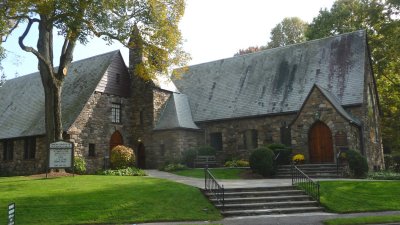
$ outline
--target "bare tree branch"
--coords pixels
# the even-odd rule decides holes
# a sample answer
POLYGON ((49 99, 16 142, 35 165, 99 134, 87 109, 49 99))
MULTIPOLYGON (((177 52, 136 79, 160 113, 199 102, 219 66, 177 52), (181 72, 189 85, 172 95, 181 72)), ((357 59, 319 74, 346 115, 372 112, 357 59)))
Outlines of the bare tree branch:
POLYGON ((31 27, 34 22, 40 22, 40 20, 35 18, 31 19, 32 18, 28 18, 28 23, 26 28, 24 32, 19 38, 19 44, 20 46, 24 51, 33 53, 37 58, 45 64, 47 68, 50 73, 52 72, 52 68, 49 62, 35 49, 29 46, 26 46, 23 42, 25 38, 29 32, 31 27))

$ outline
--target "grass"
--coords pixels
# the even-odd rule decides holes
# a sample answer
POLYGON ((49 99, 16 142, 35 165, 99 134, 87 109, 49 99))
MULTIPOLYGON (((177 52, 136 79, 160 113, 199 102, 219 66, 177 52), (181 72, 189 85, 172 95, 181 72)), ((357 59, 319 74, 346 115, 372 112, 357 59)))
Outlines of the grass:
POLYGON ((355 225, 368 224, 372 224, 391 223, 400 222, 400 215, 388 215, 384 216, 370 216, 366 217, 348 218, 342 218, 332 219, 324 221, 324 225, 355 225))
POLYGON ((334 212, 343 213, 357 212, 376 211, 396 210, 400 210, 400 181, 324 181, 320 183, 321 203, 329 210, 334 212))
POLYGON ((222 218, 220 214, 202 195, 197 188, 192 187, 161 179, 142 177, 98 176, 78 176, 74 177, 64 177, 49 179, 36 179, 29 177, 14 177, 8 178, 0 177, 0 224, 6 223, 7 219, 6 214, 7 205, 12 202, 16 202, 16 224, 24 224, 28 225, 35 224, 48 225, 59 224, 114 224, 159 221, 217 220, 222 218))
MULTIPOLYGON (((249 169, 237 168, 211 168, 210 170, 214 176, 218 179, 241 179, 242 174, 248 170, 249 169)), ((194 169, 189 169, 174 171, 170 173, 172 173, 183 176, 198 178, 204 178, 204 169, 198 168, 194 169)))

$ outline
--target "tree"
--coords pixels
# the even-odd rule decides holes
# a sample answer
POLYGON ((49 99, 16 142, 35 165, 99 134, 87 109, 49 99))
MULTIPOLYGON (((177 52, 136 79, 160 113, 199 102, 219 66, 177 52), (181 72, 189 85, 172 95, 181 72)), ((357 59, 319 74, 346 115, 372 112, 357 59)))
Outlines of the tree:
POLYGON ((288 17, 285 18, 271 30, 270 35, 270 42, 268 42, 266 46, 261 46, 249 47, 246 49, 240 49, 234 56, 242 55, 256 52, 267 49, 285 46, 286 45, 304 42, 306 40, 305 36, 305 32, 307 28, 308 24, 297 17, 288 17))
POLYGON ((271 30, 270 35, 270 41, 267 45, 267 48, 273 48, 285 46, 291 44, 300 43, 306 40, 305 36, 305 32, 307 28, 308 24, 297 17, 291 17, 289 18, 285 18, 271 30))
POLYGON ((318 16, 316 17, 307 29, 306 35, 309 40, 330 36, 362 29, 366 29, 368 36, 368 42, 372 58, 373 70, 377 80, 378 90, 380 97, 381 108, 383 113, 382 123, 382 134, 384 145, 394 151, 400 151, 400 119, 400 79, 400 22, 399 18, 400 0, 394 0, 383 1, 377 0, 337 0, 330 10, 326 9, 321 9, 318 16))
POLYGON ((263 50, 267 49, 264 47, 266 46, 257 47, 259 46, 252 46, 245 49, 239 49, 239 51, 233 55, 236 56, 243 55, 257 52, 263 50))
POLYGON ((63 82, 68 73, 68 69, 71 63, 75 46, 78 41, 84 44, 93 36, 101 37, 110 44, 115 39, 131 48, 135 47, 133 43, 128 44, 128 40, 134 35, 139 35, 142 41, 141 54, 145 59, 135 70, 137 75, 147 79, 153 77, 156 72, 164 72, 173 64, 180 64, 186 56, 180 47, 181 37, 178 24, 184 12, 185 6, 184 0, 45 0, 21 0, 17 1, 11 0, 3 0, 0 4, 0 35, 4 42, 17 26, 25 26, 25 31, 19 38, 19 45, 24 51, 32 53, 37 57, 39 70, 45 94, 45 122, 47 141, 52 142, 56 140, 62 140, 61 105, 61 93, 63 82), (59 68, 55 69, 53 62, 54 51, 53 40, 54 32, 63 37, 64 43, 61 50, 59 68), (36 48, 24 45, 24 40, 35 23, 39 29, 36 48))

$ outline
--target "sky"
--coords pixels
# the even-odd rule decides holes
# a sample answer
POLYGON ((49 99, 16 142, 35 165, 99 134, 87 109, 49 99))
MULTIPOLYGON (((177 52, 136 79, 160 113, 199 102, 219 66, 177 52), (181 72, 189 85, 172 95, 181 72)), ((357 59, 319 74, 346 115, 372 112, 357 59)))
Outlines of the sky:
MULTIPOLYGON (((179 25, 184 41, 184 50, 190 54, 192 59, 188 64, 191 65, 232 57, 239 49, 244 49, 250 46, 260 46, 265 45, 269 40, 270 31, 274 27, 286 17, 298 17, 307 22, 311 22, 313 18, 317 16, 321 8, 330 8, 334 1, 332 0, 305 0, 303 1, 295 0, 186 0, 186 11, 179 25)), ((6 77, 10 79, 37 71, 37 59, 30 53, 25 52, 21 50, 18 44, 18 37, 22 34, 24 27, 19 27, 14 33, 3 45, 7 51, 7 57, 2 63, 6 77)), ((128 61, 128 50, 123 46, 115 41, 110 47, 101 39, 92 39, 89 43, 84 46, 80 44, 76 46, 74 54, 74 61, 86 58, 118 49, 120 49, 127 65, 128 61)), ((26 38, 25 45, 36 46, 35 36, 37 35, 37 29, 32 26, 32 33, 26 38)), ((55 38, 55 59, 59 54, 62 43, 62 39, 55 38)), ((58 61, 54 63, 58 66, 58 61)))

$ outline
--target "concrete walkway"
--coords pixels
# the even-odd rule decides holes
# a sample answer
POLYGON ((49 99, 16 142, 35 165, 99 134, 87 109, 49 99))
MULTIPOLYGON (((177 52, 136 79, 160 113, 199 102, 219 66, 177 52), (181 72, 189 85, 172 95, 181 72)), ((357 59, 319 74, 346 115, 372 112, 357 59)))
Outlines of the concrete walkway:
MULTIPOLYGON (((260 216, 234 217, 225 218, 219 221, 205 221, 183 222, 172 222, 150 223, 144 223, 143 225, 184 225, 194 224, 198 225, 209 224, 238 225, 323 225, 323 221, 325 220, 337 218, 346 218, 368 216, 396 215, 400 215, 400 211, 387 211, 385 212, 356 213, 346 214, 324 213, 315 213, 293 214, 270 215, 260 216)), ((400 223, 392 223, 392 225, 396 224, 398 225, 400 223)))
MULTIPOLYGON (((243 179, 237 180, 217 179, 219 183, 221 183, 226 188, 231 188, 254 187, 263 187, 282 186, 286 186, 291 185, 291 179, 243 179)), ((166 172, 155 170, 146 170, 146 172, 149 176, 154 177, 166 179, 181 183, 200 188, 204 188, 204 179, 181 176, 166 172)))
MULTIPOLYGON (((204 221, 182 222, 172 222, 150 223, 144 223, 147 225, 167 225, 190 224, 212 224, 235 225, 314 225, 322 225, 324 220, 336 218, 343 218, 367 216, 390 215, 396 214, 400 216, 400 211, 387 211, 385 212, 378 212, 356 213, 344 214, 328 213, 324 212, 320 213, 286 214, 274 215, 250 216, 242 217, 229 217, 219 221, 204 221)), ((232 180, 225 180, 223 179, 218 181, 223 184, 225 188, 250 187, 286 186, 291 185, 291 179, 254 179, 232 180)), ((150 177, 154 177, 166 179, 181 183, 200 188, 204 188, 204 179, 187 177, 176 175, 174 174, 156 170, 146 170, 146 172, 150 177)), ((339 179, 317 179, 320 180, 341 180, 339 179)))

